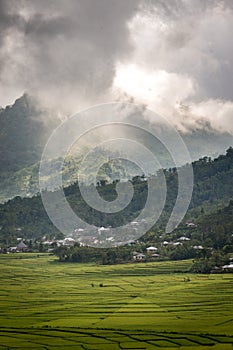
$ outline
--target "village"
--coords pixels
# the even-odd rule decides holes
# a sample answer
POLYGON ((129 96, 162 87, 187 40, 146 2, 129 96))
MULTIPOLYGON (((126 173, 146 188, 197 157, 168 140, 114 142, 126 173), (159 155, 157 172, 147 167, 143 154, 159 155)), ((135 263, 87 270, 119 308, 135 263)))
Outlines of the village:
MULTIPOLYGON (((129 258, 124 262, 133 262, 137 263, 154 261, 181 260, 193 258, 204 259, 209 258, 216 253, 212 247, 208 247, 197 239, 197 225, 191 221, 187 221, 181 230, 175 230, 172 234, 168 235, 164 233, 156 234, 150 233, 148 239, 133 239, 133 234, 130 239, 124 242, 120 242, 118 246, 126 248, 129 254, 129 258)), ((33 252, 54 254, 59 256, 58 251, 72 252, 75 248, 80 247, 84 249, 90 247, 95 247, 99 249, 104 240, 111 243, 113 239, 110 234, 111 228, 100 227, 97 231, 97 235, 88 233, 85 237, 85 230, 81 228, 77 229, 68 237, 51 238, 46 236, 36 239, 23 239, 23 237, 17 237, 15 245, 0 247, 0 253, 4 254, 27 253, 33 252), (108 237, 105 236, 108 232, 108 237)), ((229 258, 227 263, 218 264, 211 269, 211 273, 233 272, 233 258, 229 258)), ((139 225, 135 221, 134 226, 139 225)))

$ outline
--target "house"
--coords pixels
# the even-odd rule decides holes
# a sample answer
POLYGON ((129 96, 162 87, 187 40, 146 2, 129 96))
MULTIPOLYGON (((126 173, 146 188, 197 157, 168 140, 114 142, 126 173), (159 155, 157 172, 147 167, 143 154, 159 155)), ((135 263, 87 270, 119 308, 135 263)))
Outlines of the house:
POLYGON ((151 258, 158 258, 160 255, 156 253, 155 254, 151 254, 151 258))
POLYGON ((145 255, 141 253, 138 254, 133 256, 133 259, 137 261, 141 261, 145 260, 145 255))
POLYGON ((151 246, 147 248, 146 249, 148 254, 152 254, 156 253, 158 249, 155 247, 151 246))
POLYGON ((28 246, 21 241, 17 246, 13 246, 9 247, 8 251, 13 253, 20 252, 24 252, 28 251, 28 246))
POLYGON ((199 250, 203 250, 204 249, 203 246, 199 245, 195 245, 194 247, 193 245, 193 249, 199 250))
POLYGON ((140 224, 136 221, 133 221, 132 220, 131 225, 137 225, 140 224))
POLYGON ((43 241, 42 244, 45 245, 51 245, 55 242, 54 241, 46 240, 47 241, 43 241))
POLYGON ((12 253, 18 252, 17 247, 18 246, 12 246, 10 247, 9 247, 8 251, 12 253))
POLYGON ((25 251, 29 250, 28 249, 28 246, 27 245, 22 242, 24 241, 21 241, 17 246, 17 251, 22 251, 20 252, 25 251))
POLYGON ((75 244, 75 240, 74 239, 70 237, 66 237, 64 240, 64 243, 62 243, 66 246, 73 246, 75 244))
POLYGON ((109 231, 111 229, 108 227, 106 228, 102 226, 103 227, 98 228, 98 232, 100 235, 100 233, 105 231, 109 231))
POLYGON ((131 239, 130 241, 129 239, 126 243, 129 245, 133 245, 136 244, 136 241, 131 239))
POLYGON ((133 255, 133 259, 136 261, 144 261, 146 256, 144 256, 146 255, 141 253, 137 253, 133 255))
POLYGON ((186 224, 186 226, 192 228, 196 227, 198 226, 191 221, 187 221, 186 224))
POLYGON ((75 229, 75 233, 78 232, 83 232, 85 230, 81 228, 77 229, 75 229))
POLYGON ((226 265, 222 266, 222 270, 226 272, 233 272, 233 263, 228 264, 230 265, 226 265))

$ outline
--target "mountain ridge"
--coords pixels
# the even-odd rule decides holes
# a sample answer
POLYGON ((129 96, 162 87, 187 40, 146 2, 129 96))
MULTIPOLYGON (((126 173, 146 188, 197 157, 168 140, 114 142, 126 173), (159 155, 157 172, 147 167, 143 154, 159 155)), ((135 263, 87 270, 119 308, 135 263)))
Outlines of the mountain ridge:
MULTIPOLYGON (((14 102, 14 104, 0 109, 0 142, 1 146, 0 153, 0 202, 3 202, 18 195, 23 196, 34 196, 39 190, 39 165, 43 149, 48 138, 54 129, 58 126, 61 121, 54 112, 43 109, 33 97, 25 94, 14 102)), ((202 129, 204 130, 193 130, 192 132, 181 135, 190 152, 192 160, 198 159, 204 155, 209 156, 217 156, 233 144, 233 140, 232 135, 225 133, 218 133, 213 130, 202 129)), ((66 166, 68 167, 64 170, 65 180, 65 185, 74 182, 74 174, 78 172, 79 159, 67 159, 66 166)), ((162 157, 167 169, 170 165, 167 156, 159 149, 160 156, 162 157)), ((118 178, 125 178, 125 173, 120 163, 119 165, 118 178)), ((101 176, 110 181, 114 179, 109 172, 104 176, 103 171, 101 176)), ((54 159, 55 165, 58 160, 54 159)))

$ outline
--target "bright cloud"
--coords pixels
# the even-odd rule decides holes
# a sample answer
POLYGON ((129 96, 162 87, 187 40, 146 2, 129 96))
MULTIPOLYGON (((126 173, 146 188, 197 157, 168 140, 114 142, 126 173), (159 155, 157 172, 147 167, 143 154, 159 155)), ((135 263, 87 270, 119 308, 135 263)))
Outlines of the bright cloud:
POLYGON ((152 71, 148 71, 135 65, 119 65, 116 71, 116 75, 114 81, 114 86, 124 92, 128 95, 133 97, 134 101, 139 104, 146 104, 150 108, 157 110, 157 112, 169 115, 172 107, 176 104, 186 100, 186 99, 194 94, 194 84, 190 78, 174 73, 169 73, 163 70, 152 71))
POLYGON ((233 47, 231 43, 231 38, 233 31, 233 9, 226 0, 219 2, 215 1, 203 3, 198 1, 183 1, 177 6, 162 1, 157 4, 153 3, 146 4, 139 13, 135 15, 129 23, 130 37, 134 48, 129 59, 118 63, 114 83, 116 87, 137 103, 143 103, 158 112, 163 114, 180 129, 184 131, 193 128, 200 128, 207 124, 220 131, 232 132, 233 118, 232 104, 233 100, 232 80, 233 72, 233 47))

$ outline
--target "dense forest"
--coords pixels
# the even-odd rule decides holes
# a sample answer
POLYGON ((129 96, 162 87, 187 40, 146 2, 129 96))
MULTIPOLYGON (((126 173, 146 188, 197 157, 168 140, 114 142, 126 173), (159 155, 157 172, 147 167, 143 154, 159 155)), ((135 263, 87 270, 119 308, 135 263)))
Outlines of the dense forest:
MULTIPOLYGON (((215 246, 220 243, 222 248, 221 240, 219 237, 215 242, 214 238, 226 234, 231 228, 232 215, 229 214, 232 203, 233 195, 233 149, 231 146, 225 154, 213 159, 206 157, 193 162, 194 178, 195 180, 193 194, 189 209, 183 222, 190 220, 199 221, 206 227, 208 222, 213 222, 214 228, 209 229, 205 228, 205 234, 211 231, 212 236, 208 235, 209 242, 215 246), (209 220, 212 217, 207 215, 213 215, 213 220, 209 220), (227 227, 224 222, 228 222, 227 227), (231 204, 228 208, 229 201, 231 204), (225 220, 227 216, 229 220, 225 220)), ((39 194, 31 198, 22 198, 18 196, 4 204, 0 205, 0 220, 1 224, 0 237, 1 244, 5 245, 13 242, 19 236, 25 239, 37 239, 45 235, 51 238, 59 234, 59 232, 53 225, 49 219, 43 207, 40 195, 39 194)), ((143 207, 147 197, 147 180, 142 176, 135 176, 131 181, 134 187, 134 196, 130 203, 123 212, 112 214, 108 214, 97 211, 87 205, 82 198, 78 184, 77 182, 65 188, 65 194, 71 206, 78 214, 82 218, 92 224, 105 227, 110 226, 116 227, 132 221, 136 218, 143 207)), ((177 193, 177 173, 176 169, 164 170, 167 184, 167 196, 164 210, 160 218, 151 230, 156 235, 157 232, 163 232, 170 214, 175 202, 177 193)), ((109 183, 106 181, 101 181, 97 185, 97 189, 100 195, 106 200, 111 201, 116 198, 116 181, 109 183)), ((154 175, 154 187, 158 186, 157 178, 154 175)), ((228 243, 224 241, 224 246, 228 243)), ((49 195, 53 196, 53 192, 49 195)))

